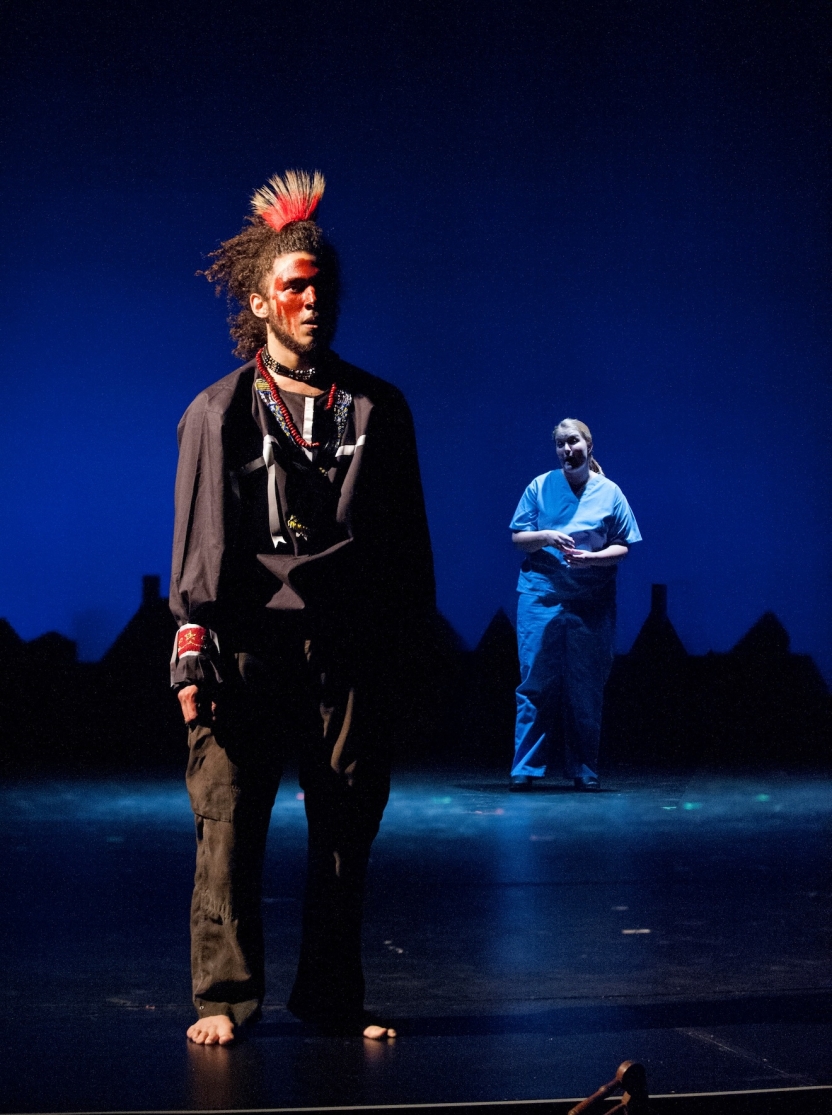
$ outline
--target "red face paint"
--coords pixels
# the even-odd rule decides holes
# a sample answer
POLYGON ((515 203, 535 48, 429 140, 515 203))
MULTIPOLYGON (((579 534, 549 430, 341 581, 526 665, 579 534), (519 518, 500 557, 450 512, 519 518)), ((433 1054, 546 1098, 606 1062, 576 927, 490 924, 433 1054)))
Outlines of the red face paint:
POLYGON ((322 343, 328 342, 331 331, 332 309, 328 286, 314 256, 308 253, 292 253, 276 259, 272 272, 269 323, 276 335, 294 351, 312 351, 322 343))
POLYGON ((315 285, 318 269, 313 259, 304 258, 296 259, 289 257, 273 280, 273 299, 277 313, 284 319, 284 327, 293 332, 303 324, 315 318, 317 314, 317 294, 315 285))

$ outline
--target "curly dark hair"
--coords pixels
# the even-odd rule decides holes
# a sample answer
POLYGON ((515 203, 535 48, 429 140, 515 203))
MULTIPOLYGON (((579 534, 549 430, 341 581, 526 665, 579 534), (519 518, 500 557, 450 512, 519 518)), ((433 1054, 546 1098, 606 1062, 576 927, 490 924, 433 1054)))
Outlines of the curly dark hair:
POLYGON ((238 307, 228 319, 231 337, 237 343, 233 354, 244 361, 252 359, 259 348, 267 342, 266 322, 250 311, 249 294, 256 292, 266 296, 265 280, 278 256, 301 251, 315 254, 320 269, 327 273, 337 308, 340 274, 337 254, 317 223, 307 220, 291 222, 278 233, 259 216, 249 216, 244 227, 239 234, 223 242, 207 257, 212 261, 206 269, 196 272, 215 284, 217 295, 225 293, 231 308, 238 307))

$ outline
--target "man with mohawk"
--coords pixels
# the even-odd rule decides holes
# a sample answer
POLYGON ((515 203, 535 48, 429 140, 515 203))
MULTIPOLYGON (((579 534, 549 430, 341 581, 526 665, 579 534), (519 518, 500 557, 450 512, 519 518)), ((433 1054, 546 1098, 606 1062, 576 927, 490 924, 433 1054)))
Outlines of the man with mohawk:
POLYGON ((264 952, 260 905, 264 849, 285 752, 297 750, 309 833, 301 956, 288 1007, 297 1017, 330 1030, 381 1039, 395 1034, 365 1014, 360 948, 363 892, 367 861, 389 793, 389 737, 402 703, 399 666, 410 630, 435 608, 432 562, 411 417, 399 390, 340 359, 330 348, 337 321, 339 276, 336 253, 313 218, 325 186, 322 175, 290 171, 256 192, 244 229, 213 252, 205 276, 239 306, 230 328, 244 366, 200 393, 180 421, 171 605, 179 625, 171 676, 189 729, 188 789, 196 821, 197 863, 191 914, 193 996, 199 1019, 187 1032, 199 1044, 229 1044, 237 1027, 258 1020, 264 993, 264 952))

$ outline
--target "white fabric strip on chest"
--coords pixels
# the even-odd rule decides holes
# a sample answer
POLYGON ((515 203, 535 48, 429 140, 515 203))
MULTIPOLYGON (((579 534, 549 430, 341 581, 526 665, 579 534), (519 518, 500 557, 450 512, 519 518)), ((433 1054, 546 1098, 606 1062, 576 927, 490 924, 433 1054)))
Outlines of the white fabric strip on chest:
POLYGON ((281 525, 278 496, 278 488, 277 465, 274 452, 274 447, 277 443, 277 439, 270 435, 265 435, 263 442, 263 458, 268 471, 267 494, 268 492, 269 525, 272 542, 275 549, 281 544, 288 545, 288 541, 283 535, 281 525))
POLYGON ((361 435, 357 440, 355 444, 346 444, 339 447, 336 451, 335 457, 350 456, 354 454, 356 450, 364 444, 366 440, 366 435, 361 435))
MULTIPOLYGON (((304 401, 303 438, 306 442, 311 444, 314 439, 313 437, 315 406, 315 401, 313 397, 305 396, 304 401)), ((315 450, 311 449, 304 449, 304 452, 309 459, 313 460, 315 456, 315 450)))

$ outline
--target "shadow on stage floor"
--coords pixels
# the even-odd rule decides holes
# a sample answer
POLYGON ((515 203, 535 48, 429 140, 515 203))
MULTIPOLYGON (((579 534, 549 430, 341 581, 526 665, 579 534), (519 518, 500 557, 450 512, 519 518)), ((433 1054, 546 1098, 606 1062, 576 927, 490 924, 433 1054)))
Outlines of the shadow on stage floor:
POLYGON ((6 915, 2 925, 6 1011, 0 1102, 2 1112, 265 1109, 557 1100, 588 1095, 626 1058, 644 1062, 652 1095, 796 1089, 777 1109, 758 1102, 753 1110, 803 1111, 796 1100, 832 1082, 829 931, 830 897, 828 827, 832 804, 823 772, 640 771, 623 767, 609 774, 600 795, 577 794, 555 781, 528 794, 509 794, 504 775, 439 771, 400 773, 372 856, 364 950, 370 1006, 399 1025, 400 1037, 386 1044, 319 1036, 295 1021, 284 1009, 297 953, 305 839, 302 795, 290 776, 281 788, 270 833, 264 894, 269 989, 262 1023, 235 1049, 194 1047, 183 1036, 189 1022, 187 918, 193 847, 192 819, 178 778, 14 780, 1 786, 6 915))
MULTIPOLYGON (((612 1031, 623 1033, 634 1030, 667 1029, 695 1026, 717 1027, 730 1025, 803 1023, 832 1024, 832 1000, 812 994, 807 995, 753 996, 727 1001, 673 1002, 631 1006, 623 1005, 576 1007, 525 1014, 499 1014, 410 1018, 390 1018, 400 1036, 461 1037, 507 1034, 589 1034, 612 1031)), ((257 1031, 258 1038, 297 1035, 299 1027, 295 1021, 261 1022, 257 1031)))

